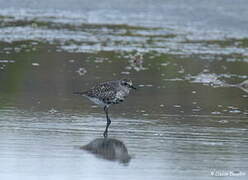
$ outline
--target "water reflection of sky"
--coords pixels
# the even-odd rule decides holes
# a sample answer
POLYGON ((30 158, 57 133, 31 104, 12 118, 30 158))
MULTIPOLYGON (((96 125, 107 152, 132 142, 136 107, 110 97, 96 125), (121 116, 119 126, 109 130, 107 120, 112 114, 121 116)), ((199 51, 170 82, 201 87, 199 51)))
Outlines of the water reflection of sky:
POLYGON ((245 119, 222 117, 213 117, 193 116, 189 117, 175 116, 164 116, 160 120, 148 119, 131 119, 115 118, 111 126, 110 131, 111 136, 115 138, 120 139, 124 142, 132 158, 131 162, 127 165, 105 160, 84 152, 78 148, 102 134, 104 127, 104 121, 103 117, 81 116, 59 113, 42 113, 14 111, 10 115, 9 111, 1 111, 1 137, 6 137, 1 142, 1 153, 0 157, 2 161, 1 177, 11 179, 25 178, 30 179, 39 177, 40 178, 56 179, 61 178, 74 178, 95 179, 99 178, 106 179, 112 177, 123 179, 125 173, 125 177, 137 179, 156 177, 161 180, 166 177, 171 178, 182 178, 191 179, 192 175, 202 177, 208 178, 211 169, 225 169, 245 171, 247 165, 245 161, 239 161, 247 157, 245 138, 246 129, 240 125, 245 124, 245 119))
MULTIPOLYGON (((212 169, 242 172, 247 172, 247 97, 247 68, 247 18, 246 1, 239 0, 234 3, 226 3, 230 0, 201 2, 191 0, 186 2, 172 1, 119 1, 100 2, 96 0, 92 1, 46 1, 32 2, 25 0, 21 2, 0 0, 0 77, 0 161, 0 179, 111 179, 189 179, 196 178, 212 179, 211 174, 212 169), (132 79, 138 88, 136 92, 131 94, 123 104, 111 107, 110 112, 112 123, 109 130, 110 136, 124 144, 132 158, 127 165, 99 158, 78 148, 101 136, 105 127, 105 117, 102 110, 85 99, 72 96, 74 90, 84 90, 99 82, 123 77, 132 79)), ((245 175, 238 179, 246 179, 245 175)))

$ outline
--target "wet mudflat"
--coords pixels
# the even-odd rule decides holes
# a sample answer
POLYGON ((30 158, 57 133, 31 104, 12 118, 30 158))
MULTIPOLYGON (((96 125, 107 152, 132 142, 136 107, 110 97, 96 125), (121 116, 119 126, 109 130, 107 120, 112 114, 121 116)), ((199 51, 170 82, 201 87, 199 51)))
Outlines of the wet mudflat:
POLYGON ((207 5, 203 2, 195 4, 193 0, 188 4, 178 5, 179 1, 156 2, 161 6, 154 6, 149 2, 136 6, 133 2, 116 4, 110 1, 107 5, 100 3, 91 3, 84 1, 79 5, 73 1, 69 4, 59 5, 53 1, 51 8, 47 8, 46 3, 31 4, 26 1, 22 4, 7 2, 0 2, 5 9, 0 10, 0 152, 0 179, 133 179, 215 179, 219 174, 229 178, 247 179, 248 170, 248 87, 248 41, 245 5, 248 3, 240 0, 236 5, 222 4, 221 8, 212 0, 207 5), (139 89, 129 96, 124 103, 110 108, 111 125, 108 134, 115 144, 107 147, 118 149, 118 153, 128 151, 130 159, 123 161, 107 158, 82 150, 82 146, 102 137, 106 122, 103 110, 85 99, 73 95, 72 91, 88 89, 97 82, 122 78, 131 78, 139 89), (209 15, 208 21, 204 19, 205 15, 209 15), (181 13, 174 14, 174 9, 181 13), (115 10, 110 9, 114 6, 115 10))

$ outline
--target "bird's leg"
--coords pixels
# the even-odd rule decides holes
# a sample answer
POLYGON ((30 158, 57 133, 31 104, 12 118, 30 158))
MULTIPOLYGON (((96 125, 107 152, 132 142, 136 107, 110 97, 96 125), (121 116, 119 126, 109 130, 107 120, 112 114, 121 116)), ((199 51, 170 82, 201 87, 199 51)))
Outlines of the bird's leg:
POLYGON ((104 106, 104 110, 106 114, 107 124, 106 125, 105 132, 104 130, 103 136, 106 138, 108 135, 108 128, 111 123, 111 121, 108 115, 108 106, 104 106))

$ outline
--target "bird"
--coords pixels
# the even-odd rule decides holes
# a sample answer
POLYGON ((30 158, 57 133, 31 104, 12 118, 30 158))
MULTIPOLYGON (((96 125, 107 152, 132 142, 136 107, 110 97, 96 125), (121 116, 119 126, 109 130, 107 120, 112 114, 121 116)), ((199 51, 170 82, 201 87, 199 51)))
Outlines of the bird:
POLYGON ((72 93, 74 94, 86 97, 91 101, 96 104, 103 108, 104 112, 105 112, 107 121, 105 130, 103 134, 105 138, 108 136, 108 129, 111 123, 111 121, 108 114, 108 110, 111 104, 118 104, 124 101, 125 99, 129 94, 131 89, 135 90, 138 88, 134 87, 132 81, 128 79, 122 79, 120 80, 116 80, 108 81, 97 84, 88 90, 86 91, 80 92, 76 92, 72 93))

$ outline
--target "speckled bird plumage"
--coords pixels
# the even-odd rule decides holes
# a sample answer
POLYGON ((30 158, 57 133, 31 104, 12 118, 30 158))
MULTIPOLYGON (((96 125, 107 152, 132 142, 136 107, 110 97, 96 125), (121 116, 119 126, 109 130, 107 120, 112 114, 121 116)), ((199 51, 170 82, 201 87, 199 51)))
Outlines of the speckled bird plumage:
POLYGON ((104 111, 106 114, 107 123, 106 126, 104 133, 103 132, 104 137, 108 137, 108 128, 111 123, 111 121, 108 115, 108 109, 111 104, 117 104, 124 101, 124 100, 129 93, 131 89, 136 89, 133 85, 131 80, 121 79, 123 80, 120 80, 110 81, 98 84, 87 91, 81 92, 77 92, 73 93, 76 94, 84 96, 88 98, 93 102, 103 107, 104 107, 104 111))
MULTIPOLYGON (((91 101, 99 105, 103 106, 107 105, 108 106, 112 104, 117 104, 124 101, 125 97, 129 94, 131 88, 129 88, 125 86, 122 85, 122 81, 124 80, 116 80, 114 81, 110 81, 98 84, 87 91, 81 93, 81 95, 88 97, 91 101)), ((131 81, 125 80, 126 81, 131 83, 131 81)), ((131 84, 130 84, 131 86, 133 85, 131 84)))

